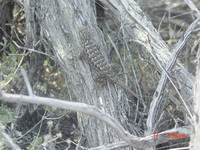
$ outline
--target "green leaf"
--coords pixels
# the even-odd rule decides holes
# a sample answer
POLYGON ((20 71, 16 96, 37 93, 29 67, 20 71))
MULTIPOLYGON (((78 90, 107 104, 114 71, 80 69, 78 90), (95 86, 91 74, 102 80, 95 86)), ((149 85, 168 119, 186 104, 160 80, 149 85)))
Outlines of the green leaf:
POLYGON ((3 57, 6 58, 6 54, 7 53, 3 52, 3 57))
POLYGON ((15 53, 15 48, 12 43, 11 45, 10 43, 10 49, 13 54, 15 53))
POLYGON ((37 149, 41 149, 41 145, 43 141, 42 137, 36 138, 38 137, 34 136, 34 140, 32 142, 28 147, 28 149, 33 149, 31 148, 37 149))
POLYGON ((22 56, 19 56, 18 58, 18 62, 19 64, 22 58, 22 56))
POLYGON ((41 89, 41 86, 39 85, 37 85, 37 89, 41 89))
POLYGON ((43 64, 43 66, 48 66, 49 61, 45 60, 43 64))
POLYGON ((5 125, 8 123, 13 122, 15 118, 14 117, 14 112, 9 108, 5 105, 2 105, 0 108, 1 112, 0 113, 0 123, 3 123, 5 125))
POLYGON ((40 89, 41 90, 46 94, 47 90, 47 83, 44 83, 43 87, 42 85, 40 89))
POLYGON ((13 60, 12 60, 11 56, 7 56, 7 59, 11 64, 13 60))
POLYGON ((6 115, 6 111, 4 110, 2 110, 1 113, 2 115, 6 115))
POLYGON ((47 106, 43 106, 43 109, 48 112, 49 112, 49 113, 53 111, 52 108, 52 107, 47 106))
POLYGON ((42 137, 39 137, 38 140, 39 143, 42 143, 43 141, 42 137))
POLYGON ((185 60, 184 64, 188 69, 188 65, 189 67, 187 60, 186 62, 185 60))
POLYGON ((5 47, 7 43, 7 40, 4 36, 3 39, 4 42, 2 43, 1 41, 0 44, 1 45, 4 47, 5 47))

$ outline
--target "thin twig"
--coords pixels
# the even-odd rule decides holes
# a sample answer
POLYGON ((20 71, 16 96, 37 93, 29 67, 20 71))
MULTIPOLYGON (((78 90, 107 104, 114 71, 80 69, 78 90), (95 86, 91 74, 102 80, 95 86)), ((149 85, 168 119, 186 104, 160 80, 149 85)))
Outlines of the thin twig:
POLYGON ((4 131, 5 127, 1 125, 0 126, 0 133, 7 141, 12 147, 14 150, 21 150, 13 141, 11 137, 4 131))
POLYGON ((150 51, 149 51, 152 56, 156 62, 163 71, 175 89, 179 96, 185 107, 188 112, 189 115, 192 119, 192 115, 188 107, 183 98, 178 89, 170 77, 168 72, 170 72, 175 64, 175 63, 177 59, 178 55, 182 49, 186 42, 193 30, 200 18, 197 18, 189 27, 183 36, 178 42, 176 45, 175 49, 172 56, 171 62, 169 62, 166 68, 166 69, 163 67, 157 59, 152 52, 153 50, 153 48, 150 41, 149 36, 148 39, 149 43, 152 50, 150 51))
POLYGON ((55 107, 62 109, 74 111, 86 114, 87 115, 92 116, 102 121, 110 126, 118 135, 118 136, 130 145, 135 147, 142 148, 154 146, 160 143, 163 143, 172 140, 177 140, 168 138, 168 133, 171 134, 171 133, 184 134, 189 137, 191 132, 190 129, 184 127, 175 129, 168 130, 163 132, 159 133, 159 138, 155 138, 153 134, 149 136, 143 137, 138 137, 129 133, 119 124, 117 120, 113 118, 109 115, 98 108, 84 103, 74 102, 69 102, 65 100, 61 100, 57 99, 49 98, 35 96, 33 97, 22 95, 12 94, 2 93, 2 96, 0 96, 0 99, 8 102, 17 103, 27 103, 44 105, 48 106, 55 107))
POLYGON ((192 11, 196 12, 196 16, 199 18, 200 17, 200 13, 198 9, 191 0, 184 0, 188 6, 189 6, 192 11))
POLYGON ((29 96, 33 96, 34 95, 32 89, 27 75, 24 69, 21 67, 21 72, 23 76, 24 80, 26 84, 29 95, 29 96))
POLYGON ((20 49, 27 50, 32 52, 36 52, 36 53, 48 56, 48 57, 52 58, 53 57, 49 55, 49 54, 41 52, 37 50, 25 47, 19 46, 16 42, 12 40, 8 34, 0 27, 0 28, 8 37, 15 46, 20 49))

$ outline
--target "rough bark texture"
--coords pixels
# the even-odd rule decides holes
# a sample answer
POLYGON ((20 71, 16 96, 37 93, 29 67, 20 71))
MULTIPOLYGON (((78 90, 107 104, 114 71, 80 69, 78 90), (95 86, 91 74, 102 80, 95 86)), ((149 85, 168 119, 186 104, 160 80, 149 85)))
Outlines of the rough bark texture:
MULTIPOLYGON (((1 40, 4 38, 2 37, 7 37, 7 34, 10 35, 12 20, 12 16, 13 2, 10 0, 6 0, 8 1, 2 0, 4 1, 0 1, 0 27, 5 31, 4 33, 1 29, 0 32, 0 38, 1 40)), ((0 41, 0 42, 4 42, 4 41, 0 41)), ((0 47, 1 48, 2 48, 1 44, 0 47)))
MULTIPOLYGON (((135 2, 130 0, 123 1, 117 0, 107 0, 109 1, 100 0, 103 4, 109 8, 109 10, 115 19, 119 22, 124 22, 123 26, 125 34, 131 38, 135 42, 139 43, 146 48, 149 52, 153 53, 162 65, 167 70, 168 63, 172 60, 172 53, 170 53, 169 48, 157 32, 150 21, 135 2)), ((176 85, 180 91, 191 114, 192 109, 193 97, 192 99, 193 91, 194 78, 178 60, 175 65, 172 66, 170 74, 175 77, 173 81, 176 85)), ((153 107, 154 99, 152 101, 149 112, 146 124, 147 128, 146 135, 149 135, 153 133, 157 127, 159 119, 161 118, 164 107, 167 106, 166 99, 162 98, 162 101, 156 103, 159 105, 153 107)), ((159 92, 155 91, 154 95, 158 95, 159 92)))
MULTIPOLYGON (((119 120, 125 127, 126 125, 126 114, 129 109, 128 100, 123 96, 117 95, 114 86, 110 84, 108 89, 107 87, 97 88, 98 84, 97 86, 93 81, 91 69, 86 60, 81 61, 78 57, 79 53, 82 49, 78 35, 78 28, 85 26, 90 30, 93 36, 97 43, 101 43, 102 50, 104 47, 102 40, 102 35, 97 26, 93 8, 91 5, 90 1, 73 1, 54 1, 54 0, 46 2, 47 1, 39 1, 26 1, 25 6, 27 21, 28 33, 27 37, 28 41, 33 42, 32 46, 38 41, 34 40, 39 36, 39 30, 43 35, 42 40, 47 42, 49 46, 55 54, 62 65, 67 74, 68 78, 68 83, 78 101, 97 106, 103 109, 112 116, 119 120), (37 27, 39 27, 36 32, 33 30, 37 27), (109 95, 112 93, 112 96, 109 95)), ((119 141, 119 139, 112 130, 106 126, 101 122, 93 118, 80 114, 78 116, 79 120, 79 124, 83 132, 83 136, 87 136, 87 142, 83 145, 88 145, 88 147, 92 147, 97 146, 114 141, 119 141)))
MULTIPOLYGON (((161 38, 153 26, 148 17, 145 16, 145 15, 139 7, 134 1, 130 0, 123 1, 117 0, 111 0, 105 1, 101 0, 102 3, 107 6, 117 20, 124 23, 124 28, 127 35, 131 37, 132 40, 139 43, 149 50, 154 52, 153 53, 159 61, 163 66, 166 66, 169 61, 170 63, 171 55, 172 55, 169 50, 169 48, 166 44, 161 38), (148 38, 150 39, 151 45, 148 43, 148 38), (152 51, 151 46, 153 47, 152 51)), ((194 82, 194 78, 185 68, 182 64, 178 61, 173 70, 171 74, 175 76, 178 76, 177 81, 177 83, 181 83, 180 87, 181 93, 185 99, 190 100, 193 94, 192 90, 194 82)), ((188 105, 191 105, 191 102, 188 102, 188 105)))
MULTIPOLYGON (((95 13, 95 2, 87 0, 47 0, 25 0, 25 8, 27 28, 27 36, 26 45, 30 48, 35 48, 36 43, 40 40, 44 48, 43 50, 53 59, 61 64, 67 75, 68 79, 68 84, 72 91, 78 101, 97 106, 98 107, 116 119, 128 130, 133 133, 136 127, 128 122, 127 114, 130 114, 130 109, 129 100, 126 94, 121 94, 121 88, 107 81, 107 85, 101 87, 93 81, 95 70, 89 65, 87 60, 81 59, 78 58, 80 52, 83 50, 78 33, 78 29, 84 27, 88 28, 95 42, 99 45, 102 52, 107 60, 106 47, 104 43, 103 36, 97 25, 95 13)), ((118 0, 107 0, 109 1, 100 0, 109 11, 119 25, 124 23, 125 36, 140 44, 151 51, 153 46, 153 53, 164 67, 170 61, 171 55, 167 46, 158 34, 147 17, 142 12, 136 3, 132 0, 126 0, 122 1, 118 0), (149 44, 148 37, 151 42, 151 45, 149 44)), ((82 136, 85 136, 86 140, 80 139, 84 146, 93 147, 113 142, 121 141, 113 131, 113 130, 100 121, 81 114, 78 114, 79 125, 82 132, 82 136)), ((192 96, 192 89, 194 81, 194 77, 190 75, 181 63, 177 62, 171 74, 178 78, 173 79, 177 82, 184 99, 189 100, 192 96)), ((189 105, 193 102, 190 101, 186 103, 189 105)))
MULTIPOLYGON (((193 109, 194 111, 192 120, 193 122, 193 128, 191 137, 190 146, 191 150, 195 150, 199 149, 200 145, 200 120, 199 122, 200 116, 200 106, 199 108, 200 104, 200 63, 199 59, 200 55, 197 55, 197 61, 198 59, 197 65, 196 80, 194 88, 194 104, 193 109)), ((199 51, 200 53, 200 50, 199 51)))

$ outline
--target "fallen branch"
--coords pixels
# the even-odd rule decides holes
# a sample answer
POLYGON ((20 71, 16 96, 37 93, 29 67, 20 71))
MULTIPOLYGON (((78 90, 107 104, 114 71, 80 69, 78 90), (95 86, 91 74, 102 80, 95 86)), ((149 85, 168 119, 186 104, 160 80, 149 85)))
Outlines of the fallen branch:
POLYGON ((167 138, 170 133, 170 135, 176 133, 178 134, 176 135, 184 134, 186 138, 190 136, 190 129, 185 127, 181 128, 173 129, 162 132, 157 134, 158 135, 157 139, 154 134, 144 137, 138 137, 133 135, 128 132, 113 118, 109 115, 102 111, 98 108, 94 106, 88 105, 84 103, 76 102, 69 102, 64 100, 60 100, 51 98, 40 97, 36 96, 31 96, 33 97, 22 95, 13 94, 1 93, 0 91, 0 100, 13 103, 29 103, 33 104, 44 105, 58 108, 68 110, 79 112, 83 113, 87 115, 92 116, 104 122, 110 126, 116 132, 118 136, 130 145, 134 147, 140 148, 144 148, 154 146, 158 144, 166 142, 170 140, 176 140, 176 138, 167 138))

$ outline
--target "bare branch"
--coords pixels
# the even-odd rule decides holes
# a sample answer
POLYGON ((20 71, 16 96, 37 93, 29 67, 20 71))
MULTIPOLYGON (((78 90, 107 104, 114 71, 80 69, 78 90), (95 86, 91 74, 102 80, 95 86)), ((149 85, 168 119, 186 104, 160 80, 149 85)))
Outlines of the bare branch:
POLYGON ((192 11, 196 12, 196 16, 199 17, 200 17, 200 11, 198 9, 191 0, 185 0, 186 4, 189 6, 192 11))
MULTIPOLYGON (((168 64, 167 67, 164 68, 157 59, 152 52, 154 50, 150 51, 149 51, 152 56, 154 59, 156 61, 163 71, 158 85, 153 97, 153 100, 150 107, 149 115, 147 121, 148 133, 154 132, 154 128, 155 130, 157 126, 156 125, 158 122, 158 117, 159 119, 161 115, 158 115, 163 111, 161 107, 161 103, 163 106, 163 102, 162 99, 163 95, 162 93, 164 92, 165 86, 167 82, 167 77, 177 92, 183 103, 190 117, 192 118, 192 115, 188 105, 187 105, 185 101, 181 95, 173 81, 170 77, 169 74, 171 71, 176 62, 178 55, 182 49, 190 35, 199 20, 199 18, 193 22, 187 30, 184 35, 179 41, 176 45, 175 49, 171 58, 171 60, 168 64)), ((152 44, 150 43, 149 43, 150 45, 152 44)))
MULTIPOLYGON (((158 60, 162 66, 167 66, 168 62, 170 62, 172 54, 170 53, 169 48, 164 41, 163 41, 158 33, 150 21, 145 15, 139 7, 136 2, 129 0, 123 1, 115 0, 117 1, 111 0, 106 1, 100 0, 104 5, 108 6, 111 12, 114 16, 116 20, 120 22, 124 22, 124 29, 127 35, 131 37, 133 41, 138 43, 145 47, 149 52, 153 47, 153 52, 155 56, 158 60), (148 44, 148 39, 147 37, 148 35, 152 45, 148 44), (126 14, 124 16, 120 15, 122 14, 126 14)), ((174 65, 173 71, 177 73, 178 78, 176 78, 177 82, 181 83, 181 92, 184 99, 188 99, 191 98, 192 94, 192 88, 194 81, 194 77, 190 74, 187 71, 182 64, 178 61, 177 61, 175 67, 174 65)))
POLYGON ((159 133, 159 138, 155 138, 153 134, 149 136, 143 137, 138 137, 133 135, 128 132, 113 118, 109 115, 97 108, 97 107, 77 102, 69 102, 67 101, 50 98, 41 97, 35 96, 33 97, 21 95, 16 95, 4 93, 3 92, 1 97, 0 95, 0 99, 9 102, 16 103, 27 103, 43 105, 60 108, 61 109, 69 110, 83 113, 87 115, 92 116, 102 121, 112 127, 119 137, 125 141, 130 145, 135 147, 142 148, 153 146, 157 144, 172 140, 171 138, 167 138, 169 133, 185 134, 186 137, 190 135, 190 129, 186 128, 180 128, 168 130, 163 132, 159 133))
POLYGON ((29 95, 30 96, 32 97, 33 96, 33 92, 28 78, 26 71, 21 67, 21 72, 22 74, 27 87, 29 95))
POLYGON ((0 134, 2 134, 2 135, 12 147, 16 150, 22 150, 14 143, 13 142, 12 138, 4 131, 5 127, 1 125, 0 126, 0 134))

